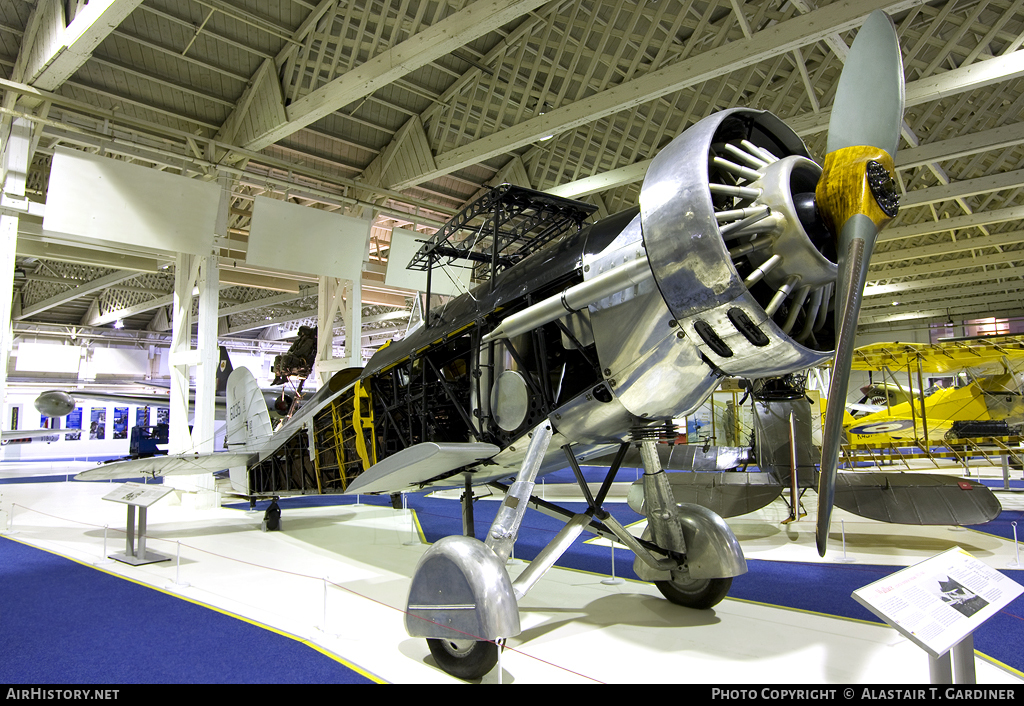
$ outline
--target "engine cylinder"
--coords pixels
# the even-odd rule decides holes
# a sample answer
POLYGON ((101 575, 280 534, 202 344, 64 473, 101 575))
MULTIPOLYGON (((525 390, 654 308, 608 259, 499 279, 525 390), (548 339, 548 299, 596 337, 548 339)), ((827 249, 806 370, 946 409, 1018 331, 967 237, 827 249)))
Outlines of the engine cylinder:
POLYGON ((802 195, 813 191, 821 171, 797 135, 771 113, 740 108, 718 113, 697 123, 658 154, 648 171, 641 192, 641 231, 657 287, 682 331, 712 366, 731 376, 758 377, 782 375, 820 363, 832 355, 834 332, 831 312, 836 268, 830 240, 814 227, 809 234, 804 223, 813 223, 813 205, 802 195))

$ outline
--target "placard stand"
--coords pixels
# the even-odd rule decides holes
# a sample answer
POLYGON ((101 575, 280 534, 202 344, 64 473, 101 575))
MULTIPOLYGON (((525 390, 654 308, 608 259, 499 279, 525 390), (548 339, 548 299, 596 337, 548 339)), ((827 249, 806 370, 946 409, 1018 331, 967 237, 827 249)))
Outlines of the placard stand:
POLYGON ((124 554, 112 554, 108 558, 135 566, 171 560, 171 557, 146 550, 146 527, 148 507, 174 490, 173 487, 159 485, 155 486, 135 483, 124 483, 102 498, 127 505, 126 548, 124 554), (138 507, 138 547, 135 546, 135 525, 136 507, 138 507))
POLYGON ((930 682, 935 683, 975 684, 976 680, 973 633, 980 625, 1024 592, 1024 587, 983 563, 957 546, 942 553, 893 574, 853 592, 851 597, 928 653, 930 682))
POLYGON ((976 670, 974 662, 974 648, 973 633, 971 633, 938 658, 929 654, 929 665, 930 683, 937 684, 976 684, 976 670))

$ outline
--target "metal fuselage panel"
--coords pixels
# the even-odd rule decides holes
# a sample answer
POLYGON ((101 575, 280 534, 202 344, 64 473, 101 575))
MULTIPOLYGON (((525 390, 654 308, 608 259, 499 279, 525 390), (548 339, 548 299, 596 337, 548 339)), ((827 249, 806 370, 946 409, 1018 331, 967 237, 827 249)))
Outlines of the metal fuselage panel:
MULTIPOLYGON (((690 413, 698 407, 717 385, 718 379, 712 368, 703 361, 693 344, 679 335, 679 330, 653 278, 600 301, 590 307, 590 316, 598 353, 606 381, 615 398, 629 414, 643 421, 667 421, 690 413)), ((601 253, 585 258, 585 277, 589 279, 636 257, 646 257, 639 213, 614 241, 601 253)))

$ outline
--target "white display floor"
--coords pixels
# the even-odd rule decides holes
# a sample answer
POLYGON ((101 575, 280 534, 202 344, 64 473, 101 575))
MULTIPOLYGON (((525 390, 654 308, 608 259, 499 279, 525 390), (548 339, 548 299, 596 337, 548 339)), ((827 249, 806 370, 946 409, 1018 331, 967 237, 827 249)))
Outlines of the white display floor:
MULTIPOLYGON (((259 532, 262 514, 227 508, 195 509, 189 495, 178 503, 174 493, 149 508, 149 549, 174 556, 180 543, 180 575, 174 561, 135 567, 115 562, 98 568, 231 613, 308 642, 382 681, 397 683, 458 683, 435 666, 424 641, 405 634, 403 612, 412 571, 426 547, 419 539, 411 513, 374 505, 285 508, 282 532, 259 532)), ((500 665, 482 680, 491 683, 605 683, 649 681, 710 684, 923 683, 929 679, 926 653, 888 627, 728 598, 711 611, 693 611, 670 604, 652 585, 631 581, 615 585, 602 584, 604 576, 555 568, 521 601, 522 634, 509 640, 500 665)), ((799 562, 834 561, 842 557, 841 530, 845 528, 848 558, 867 564, 908 565, 958 545, 994 568, 1005 569, 1014 558, 1014 543, 975 531, 886 525, 835 512, 830 555, 821 560, 814 547, 814 492, 804 495, 808 518, 786 526, 778 524, 787 514, 780 500, 759 513, 730 521, 748 558, 799 562)), ((107 483, 54 482, 0 485, 0 510, 12 512, 13 539, 92 565, 103 558, 103 525, 109 525, 107 554, 124 551, 125 506, 100 499, 111 489, 107 483)), ((977 658, 977 683, 1020 683, 1023 675, 977 658)), ((1024 495, 999 494, 1005 509, 1024 508, 1024 495)), ((525 565, 521 562, 508 566, 513 579, 525 565)), ((620 561, 632 561, 632 553, 617 548, 620 561)), ((549 500, 562 489, 548 486, 549 500)), ((613 497, 623 498, 624 487, 617 487, 613 497)))

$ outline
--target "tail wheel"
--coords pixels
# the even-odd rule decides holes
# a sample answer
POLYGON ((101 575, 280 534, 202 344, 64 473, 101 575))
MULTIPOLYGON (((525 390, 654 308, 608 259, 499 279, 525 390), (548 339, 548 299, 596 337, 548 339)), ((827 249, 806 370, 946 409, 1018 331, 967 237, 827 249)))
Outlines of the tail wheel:
POLYGON ((427 638, 429 650, 440 668, 447 673, 459 678, 468 680, 481 678, 493 669, 498 659, 498 647, 494 642, 484 641, 441 639, 427 638))
POLYGON ((710 609, 726 597, 733 581, 732 577, 709 579, 686 579, 676 578, 674 573, 672 580, 662 581, 655 581, 654 584, 669 601, 682 606, 695 609, 710 609))

